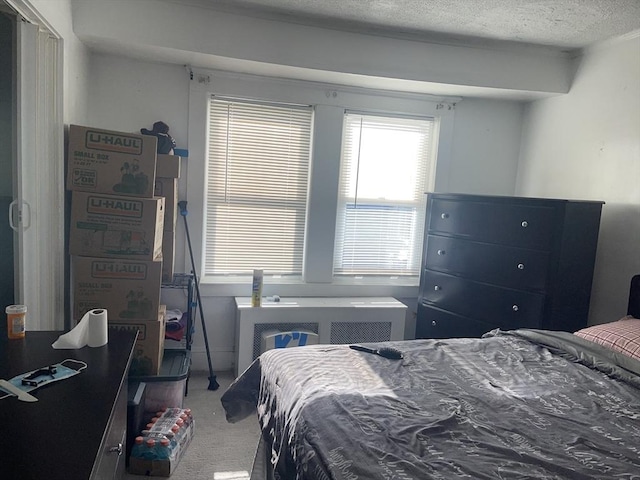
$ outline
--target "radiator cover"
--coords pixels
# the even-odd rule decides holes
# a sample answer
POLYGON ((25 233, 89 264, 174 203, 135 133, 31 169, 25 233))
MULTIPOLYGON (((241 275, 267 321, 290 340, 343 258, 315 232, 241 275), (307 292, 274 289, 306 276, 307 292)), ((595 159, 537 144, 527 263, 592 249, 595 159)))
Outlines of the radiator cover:
POLYGON ((263 302, 261 307, 251 307, 251 297, 235 297, 237 311, 235 341, 235 375, 242 373, 260 353, 261 334, 269 330, 304 330, 317 333, 319 344, 341 344, 375 342, 404 339, 405 321, 407 306, 392 297, 361 297, 327 298, 291 297, 282 299, 278 302, 263 302))

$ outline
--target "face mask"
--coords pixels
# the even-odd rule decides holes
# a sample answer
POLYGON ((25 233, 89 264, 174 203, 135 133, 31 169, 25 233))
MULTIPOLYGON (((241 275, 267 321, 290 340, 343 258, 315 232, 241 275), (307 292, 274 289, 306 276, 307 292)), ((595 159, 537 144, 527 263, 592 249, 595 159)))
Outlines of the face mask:
MULTIPOLYGON (((15 387, 25 392, 30 392, 45 385, 65 379, 74 376, 78 374, 87 367, 87 363, 80 361, 71 359, 67 359, 59 363, 31 371, 14 377, 8 381, 15 387)), ((0 397, 2 399, 13 395, 10 394, 0 397)), ((0 394, 4 391, 0 388, 0 394)))

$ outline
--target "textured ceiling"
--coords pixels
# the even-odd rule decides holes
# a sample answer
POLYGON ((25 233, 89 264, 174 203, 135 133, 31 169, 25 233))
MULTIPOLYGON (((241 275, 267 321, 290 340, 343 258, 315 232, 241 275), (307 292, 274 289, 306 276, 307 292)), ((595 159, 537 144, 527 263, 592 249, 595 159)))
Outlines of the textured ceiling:
POLYGON ((585 47, 593 43, 619 36, 640 29, 640 0, 168 0, 178 3, 185 3, 232 12, 325 27, 367 32, 390 36, 444 42, 523 43, 540 45, 568 50, 585 47))
POLYGON ((355 87, 444 96, 490 98, 529 101, 566 92, 579 50, 593 44, 625 35, 627 39, 640 35, 640 0, 139 0, 73 0, 74 32, 93 51, 148 61, 240 73, 355 87), (380 54, 365 55, 364 63, 352 62, 348 52, 365 52, 369 43, 348 34, 333 34, 340 30, 431 43, 425 48, 414 42, 396 42, 370 38, 372 45, 382 46, 380 54), (109 26, 95 10, 111 20, 121 14, 123 18, 138 19, 144 10, 153 6, 157 7, 147 22, 139 21, 141 36, 134 27, 120 32, 119 25, 109 26), (178 26, 193 21, 208 43, 194 46, 179 27, 163 34, 174 15, 178 26), (424 58, 445 58, 445 62, 426 64, 424 58), (274 40, 274 44, 253 44, 261 41, 262 35, 274 40), (300 29, 294 25, 321 27, 322 31, 300 29), (345 45, 345 53, 336 51, 351 38, 356 46, 345 45), (153 35, 146 35, 154 20, 163 28, 152 28, 153 35), (279 44, 286 46, 284 53, 272 47, 279 44), (277 20, 291 25, 254 19, 277 20), (243 19, 234 19, 233 15, 244 15, 243 19), (416 65, 410 58, 418 58, 416 65))

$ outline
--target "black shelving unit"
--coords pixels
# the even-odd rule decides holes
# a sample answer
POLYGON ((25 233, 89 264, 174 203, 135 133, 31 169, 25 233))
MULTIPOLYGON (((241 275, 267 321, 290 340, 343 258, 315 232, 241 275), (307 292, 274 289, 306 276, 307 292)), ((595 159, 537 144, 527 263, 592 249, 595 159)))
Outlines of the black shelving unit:
MULTIPOLYGON (((162 289, 181 289, 187 292, 186 308, 187 317, 184 338, 180 341, 165 338, 165 347, 162 364, 158 375, 138 376, 129 376, 129 389, 137 392, 141 384, 146 385, 146 389, 153 391, 153 384, 162 382, 164 385, 168 382, 175 383, 177 388, 184 383, 183 396, 187 395, 191 364, 191 352, 194 330, 194 317, 197 304, 195 298, 195 280, 192 274, 176 273, 173 277, 171 282, 162 282, 162 289), (173 342, 177 345, 166 348, 166 342, 173 342)), ((133 405, 130 400, 129 405, 133 405)))
MULTIPOLYGON (((187 322, 184 340, 184 349, 191 350, 192 343, 193 339, 194 327, 195 309, 197 305, 194 294, 195 292, 195 280, 193 274, 179 273, 175 273, 171 282, 162 282, 162 289, 179 289, 186 290, 187 294, 187 322)), ((174 349, 177 347, 170 347, 170 349, 174 349)))

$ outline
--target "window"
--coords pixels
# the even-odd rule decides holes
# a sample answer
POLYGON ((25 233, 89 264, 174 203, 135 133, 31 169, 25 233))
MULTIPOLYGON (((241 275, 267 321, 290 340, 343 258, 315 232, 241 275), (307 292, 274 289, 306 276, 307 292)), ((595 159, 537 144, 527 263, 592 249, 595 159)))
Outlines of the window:
POLYGON ((427 191, 447 191, 455 109, 444 100, 422 95, 344 87, 336 88, 303 81, 207 71, 205 81, 190 81, 189 110, 189 157, 181 185, 181 197, 190 201, 190 229, 194 258, 201 276, 204 295, 227 297, 249 295, 253 269, 264 269, 264 294, 285 297, 310 296, 389 296, 404 298, 417 297, 427 191), (436 180, 436 160, 440 174, 436 180), (371 152, 384 153, 376 157, 371 152))
POLYGON ((205 275, 237 275, 248 274, 255 268, 263 268, 272 275, 301 275, 302 270, 311 138, 312 108, 307 106, 262 103, 212 96, 209 102, 208 158, 206 175, 205 226, 205 275))
POLYGON ((342 145, 342 153, 334 261, 334 275, 419 276, 425 215, 425 194, 431 169, 433 126, 433 119, 421 119, 377 116, 346 112, 344 121, 342 145))

